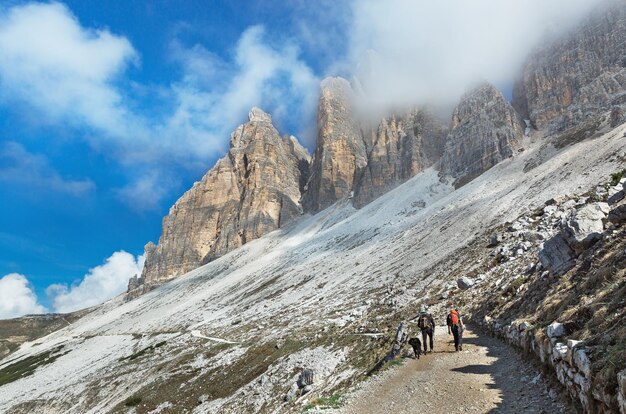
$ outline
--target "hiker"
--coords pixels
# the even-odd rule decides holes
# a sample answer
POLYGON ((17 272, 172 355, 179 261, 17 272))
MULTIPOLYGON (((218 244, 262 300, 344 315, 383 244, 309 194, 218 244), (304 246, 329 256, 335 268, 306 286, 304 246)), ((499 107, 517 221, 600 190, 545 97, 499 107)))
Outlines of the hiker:
POLYGON ((453 308, 448 315, 447 318, 448 334, 453 334, 454 338, 455 351, 462 350, 462 334, 465 328, 463 322, 462 318, 457 308, 453 308))
POLYGON ((420 328, 422 335, 422 341, 424 350, 424 354, 428 352, 428 344, 430 344, 430 352, 433 352, 434 342, 434 336, 435 324, 432 315, 428 313, 425 305, 422 305, 420 309, 420 313, 418 316, 418 327, 420 328))

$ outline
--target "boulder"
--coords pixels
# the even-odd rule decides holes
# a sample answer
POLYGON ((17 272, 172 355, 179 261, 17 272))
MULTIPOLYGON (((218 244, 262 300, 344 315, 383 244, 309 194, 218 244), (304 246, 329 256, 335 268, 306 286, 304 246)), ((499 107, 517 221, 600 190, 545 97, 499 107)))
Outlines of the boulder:
POLYGON ((608 220, 613 223, 616 224, 620 224, 626 222, 626 203, 624 203, 612 209, 608 216, 608 220))
POLYGON ((567 220, 564 233, 567 237, 568 244, 576 251, 580 252, 588 248, 602 237, 602 233, 604 229, 603 221, 609 212, 609 207, 607 203, 597 203, 587 204, 578 210, 567 220))
POLYGON ((500 233, 495 233, 490 236, 488 247, 495 247, 502 243, 504 239, 504 236, 500 233))
POLYGON ((569 245, 563 235, 560 233, 555 236, 544 243, 542 248, 539 252, 539 260, 543 267, 550 270, 553 274, 561 274, 566 272, 573 267, 574 267, 576 254, 569 245))
POLYGON ((315 381, 315 375, 314 370, 310 369, 304 369, 300 375, 298 380, 298 384, 300 388, 304 388, 307 386, 313 385, 315 381))
POLYGON ((465 276, 463 276, 457 280, 457 284, 460 289, 468 289, 474 286, 475 282, 474 280, 465 276))
POLYGON ((566 330, 564 325, 558 322, 554 322, 548 326, 547 330, 547 334, 549 338, 560 338, 566 335, 566 330))

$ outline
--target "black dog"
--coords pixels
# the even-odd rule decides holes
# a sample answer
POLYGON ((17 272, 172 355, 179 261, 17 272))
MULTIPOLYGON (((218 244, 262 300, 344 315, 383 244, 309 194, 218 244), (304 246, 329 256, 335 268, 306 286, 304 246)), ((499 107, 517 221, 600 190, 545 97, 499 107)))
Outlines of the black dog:
POLYGON ((415 337, 408 339, 408 342, 412 347, 414 351, 416 359, 419 359, 421 354, 423 353, 422 350, 422 345, 420 339, 416 337, 415 337))

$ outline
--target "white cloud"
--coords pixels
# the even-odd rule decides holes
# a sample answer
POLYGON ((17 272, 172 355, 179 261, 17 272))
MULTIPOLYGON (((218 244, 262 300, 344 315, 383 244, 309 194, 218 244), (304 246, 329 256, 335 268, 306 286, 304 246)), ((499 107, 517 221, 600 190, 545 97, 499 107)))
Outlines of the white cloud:
POLYGON ((35 107, 45 116, 62 121, 68 121, 76 125, 89 125, 98 130, 117 136, 125 136, 130 132, 124 129, 129 114, 124 105, 123 96, 111 85, 116 76, 122 73, 129 63, 137 61, 137 55, 127 38, 113 35, 107 30, 84 29, 67 7, 58 3, 44 4, 32 3, 2 10, 0 14, 0 79, 4 97, 27 102, 35 107))
POLYGON ((353 1, 353 19, 350 31, 349 62, 352 67, 361 66, 357 74, 367 92, 370 104, 374 109, 410 106, 417 103, 454 101, 472 84, 485 79, 496 84, 510 84, 532 48, 548 34, 565 30, 593 7, 595 2, 584 0, 525 0, 455 0, 446 2, 426 0, 393 0, 382 2, 375 0, 353 1))
POLYGON ((49 297, 55 312, 67 313, 99 304, 127 290, 128 281, 133 275, 141 274, 145 260, 143 255, 136 257, 124 251, 118 251, 106 259, 105 263, 90 270, 79 283, 70 286, 59 284, 55 284, 48 287, 46 292, 49 297))
POLYGON ((30 153, 21 144, 14 142, 0 143, 0 180, 12 184, 20 184, 38 192, 43 191, 52 191, 59 192, 76 196, 81 196, 87 194, 95 189, 95 185, 90 179, 73 180, 64 178, 55 170, 50 166, 48 161, 44 156, 30 153))
MULTIPOLYGON (((182 169, 196 173, 208 169, 207 161, 226 150, 230 132, 243 120, 251 106, 259 106, 271 113, 279 126, 301 125, 301 131, 309 131, 314 123, 318 80, 311 69, 300 57, 300 51, 295 43, 282 39, 269 42, 262 26, 255 26, 244 31, 236 45, 221 58, 199 45, 185 46, 176 41, 172 42, 171 53, 175 63, 181 66, 183 76, 167 85, 143 85, 129 80, 127 69, 139 62, 139 55, 127 38, 112 33, 107 29, 85 28, 66 6, 58 3, 31 3, 0 8, 0 100, 6 104, 15 101, 31 107, 48 122, 76 128, 93 147, 119 162, 131 183, 116 192, 124 199, 155 181, 153 171, 158 170, 161 177, 170 176, 175 183, 182 169)), ((162 196, 132 202, 139 210, 155 208, 162 196)))
POLYGON ((48 311, 38 303, 36 294, 31 287, 29 282, 25 276, 17 273, 11 273, 0 278, 0 319, 6 319, 13 318, 29 314, 40 314, 48 311))
POLYGON ((168 194, 172 189, 176 187, 175 182, 169 177, 164 176, 155 171, 151 171, 136 178, 126 186, 116 190, 116 194, 123 202, 136 211, 157 210, 161 202, 168 194))

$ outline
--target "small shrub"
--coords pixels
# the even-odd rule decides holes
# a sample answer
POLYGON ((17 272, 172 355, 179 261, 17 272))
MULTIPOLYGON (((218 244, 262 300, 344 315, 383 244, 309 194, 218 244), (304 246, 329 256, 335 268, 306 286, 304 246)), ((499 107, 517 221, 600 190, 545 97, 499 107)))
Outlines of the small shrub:
POLYGON ((611 174, 611 179, 610 184, 611 186, 615 186, 619 184, 620 180, 625 176, 626 176, 626 169, 625 169, 618 172, 611 174))
POLYGON ((339 394, 334 394, 329 397, 321 397, 311 400, 311 402, 304 407, 303 412, 305 413, 314 408, 318 407, 322 409, 331 409, 340 408, 343 403, 343 397, 339 394))
POLYGON ((126 399, 124 403, 125 406, 130 407, 134 407, 140 404, 142 400, 142 398, 137 395, 132 395, 132 396, 126 399))

